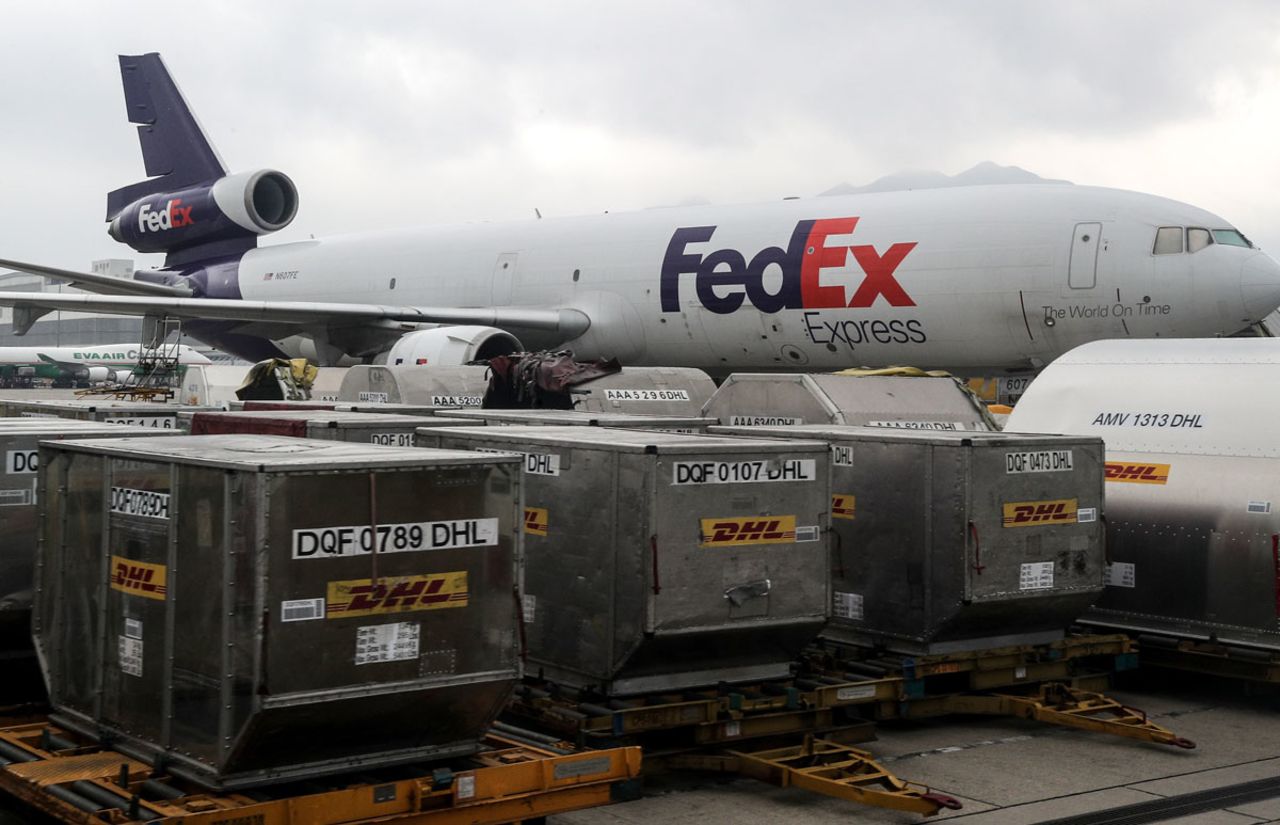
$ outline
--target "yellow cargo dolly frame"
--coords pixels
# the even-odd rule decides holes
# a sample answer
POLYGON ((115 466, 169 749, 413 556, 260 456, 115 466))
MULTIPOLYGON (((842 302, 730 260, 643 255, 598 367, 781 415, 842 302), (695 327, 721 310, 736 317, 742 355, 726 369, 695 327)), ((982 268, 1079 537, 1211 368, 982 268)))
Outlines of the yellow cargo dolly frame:
POLYGON ((247 794, 192 791, 170 785, 148 765, 116 752, 70 741, 63 732, 43 722, 0 729, 0 790, 60 822, 121 825, 132 822, 168 825, 345 825, 374 820, 392 825, 496 825, 540 820, 548 815, 603 805, 638 796, 641 755, 638 746, 570 753, 493 733, 486 737, 484 749, 463 767, 434 768, 423 774, 379 782, 364 776, 329 779, 327 788, 273 798, 269 788, 247 794))

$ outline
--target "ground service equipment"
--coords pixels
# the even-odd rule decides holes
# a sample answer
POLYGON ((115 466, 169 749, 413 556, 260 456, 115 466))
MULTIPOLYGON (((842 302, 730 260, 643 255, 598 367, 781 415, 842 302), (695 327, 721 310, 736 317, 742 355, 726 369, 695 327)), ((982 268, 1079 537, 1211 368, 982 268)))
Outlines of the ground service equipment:
POLYGON ((721 424, 732 426, 769 426, 811 424, 843 424, 910 429, 984 431, 996 429, 983 406, 976 397, 951 377, 912 377, 877 375, 736 373, 729 376, 702 409, 702 415, 719 419, 721 424))
POLYGON ((520 468, 516 456, 402 449, 278 437, 223 435, 66 441, 41 445, 41 511, 44 527, 38 558, 34 634, 57 723, 206 787, 235 788, 470 753, 520 677, 516 594, 520 468))
POLYGON ((895 430, 841 426, 804 425, 791 427, 713 428, 713 432, 748 434, 769 438, 819 439, 829 443, 832 455, 833 619, 823 636, 846 641, 874 640, 901 652, 929 654, 1053 641, 1098 598, 1103 586, 1104 551, 1100 512, 1103 490, 1102 443, 1096 438, 895 430))
POLYGON ((509 427, 451 428, 418 436, 444 447, 525 453, 525 616, 529 672, 559 683, 617 695, 787 675, 791 661, 826 621, 828 472, 826 446, 816 442, 770 441, 590 427, 509 427))
MULTIPOLYGON (((1280 341, 1269 337, 1244 339, 1107 341, 1082 346, 1062 356, 1037 377, 1008 420, 1010 431, 1082 433, 1106 441, 1108 572, 1106 593, 1085 619, 1098 625, 1252 650, 1255 663, 1260 649, 1280 652, 1280 422, 1272 412, 1280 395, 1280 341)), ((1143 661, 1164 651, 1154 640, 1143 644, 1143 661)), ((1223 649, 1222 672, 1239 673, 1223 649)))

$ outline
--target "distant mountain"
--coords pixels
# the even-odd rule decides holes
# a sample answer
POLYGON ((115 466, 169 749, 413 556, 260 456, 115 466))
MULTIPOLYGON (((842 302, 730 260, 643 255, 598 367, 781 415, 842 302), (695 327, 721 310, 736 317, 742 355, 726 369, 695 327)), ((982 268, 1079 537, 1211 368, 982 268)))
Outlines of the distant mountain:
POLYGON ((847 183, 840 184, 819 194, 823 196, 939 188, 961 186, 1003 184, 1070 184, 1069 181, 1043 178, 1033 173, 1015 166, 1001 166, 989 161, 984 161, 965 171, 953 176, 930 170, 909 170, 885 176, 865 185, 857 186, 847 183))

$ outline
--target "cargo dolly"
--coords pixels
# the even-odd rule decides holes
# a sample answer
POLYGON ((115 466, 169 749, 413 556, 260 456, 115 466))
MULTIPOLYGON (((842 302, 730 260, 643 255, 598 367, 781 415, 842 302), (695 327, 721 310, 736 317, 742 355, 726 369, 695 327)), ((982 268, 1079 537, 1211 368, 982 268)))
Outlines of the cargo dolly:
POLYGON ((1225 644, 1211 640, 1182 638, 1143 633, 1136 636, 1143 649, 1143 664, 1148 666, 1196 673, 1223 678, 1280 685, 1280 651, 1257 647, 1225 644))
POLYGON ((648 764, 732 772, 866 804, 928 814, 949 806, 948 798, 894 777, 866 753, 847 744, 872 739, 871 721, 963 714, 1002 715, 1181 748, 1192 748, 1196 745, 1148 719, 1145 714, 1091 689, 1107 682, 1107 673, 1136 667, 1137 645, 1124 635, 1083 635, 1044 644, 918 657, 907 657, 831 644, 811 650, 798 675, 789 680, 620 698, 599 697, 552 684, 526 681, 508 708, 507 719, 546 730, 585 746, 644 745, 648 764))
POLYGON ((397 825, 447 823, 516 823, 636 797, 639 789, 640 749, 632 746, 576 753, 511 729, 486 736, 483 749, 470 759, 445 765, 411 766, 238 793, 217 794, 173 779, 160 770, 114 751, 89 744, 46 722, 0 728, 0 790, 58 821, 68 823, 162 823, 166 825, 336 825, 374 820, 397 825))

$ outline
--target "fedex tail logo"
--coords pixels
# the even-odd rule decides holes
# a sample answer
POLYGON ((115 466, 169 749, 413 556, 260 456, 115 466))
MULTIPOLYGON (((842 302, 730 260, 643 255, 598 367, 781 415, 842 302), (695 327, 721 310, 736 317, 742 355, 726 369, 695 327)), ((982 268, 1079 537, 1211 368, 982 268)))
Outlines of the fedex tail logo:
POLYGON ((694 273, 697 297, 704 307, 717 314, 733 314, 746 300, 763 313, 775 313, 783 309, 870 308, 881 297, 892 307, 915 307, 915 303, 893 274, 917 243, 895 243, 882 253, 870 245, 827 245, 828 237, 852 234, 858 222, 858 217, 798 221, 786 248, 768 246, 748 261, 742 252, 723 248, 705 255, 687 252, 688 245, 709 242, 716 230, 715 226, 686 227, 675 230, 664 256, 661 273, 661 302, 663 312, 679 312, 679 276, 694 273), (851 254, 862 270, 863 280, 846 304, 844 286, 821 284, 822 270, 845 267, 851 254), (771 293, 765 285, 765 271, 771 266, 777 266, 782 275, 780 288, 771 293))
POLYGON ((182 206, 182 199, 170 199, 160 210, 153 210, 149 204, 143 203, 138 211, 138 232, 157 232, 191 225, 195 222, 191 215, 192 206, 182 206))

